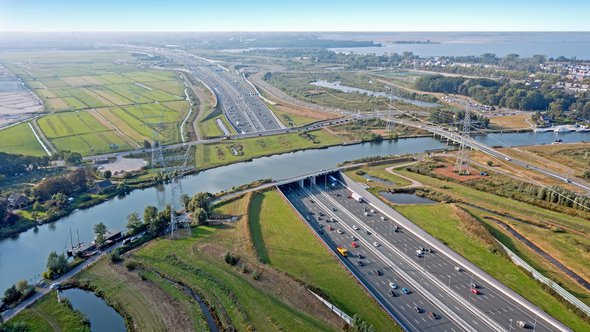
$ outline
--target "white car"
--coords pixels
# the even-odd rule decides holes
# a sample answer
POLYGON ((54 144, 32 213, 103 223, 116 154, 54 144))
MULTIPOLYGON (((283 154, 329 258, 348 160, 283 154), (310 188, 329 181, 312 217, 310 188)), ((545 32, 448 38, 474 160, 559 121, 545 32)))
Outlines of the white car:
POLYGON ((337 230, 338 234, 342 234, 345 233, 341 230, 339 229, 337 230))
POLYGON ((353 225, 353 229, 356 230, 360 230, 358 229, 360 228, 355 225, 353 225))
POLYGON ((60 284, 60 283, 55 282, 57 283, 53 283, 50 285, 50 289, 59 289, 61 285, 60 284))
POLYGON ((392 282, 390 282, 389 285, 392 289, 396 289, 399 287, 397 285, 392 282))
POLYGON ((378 242, 373 242, 374 247, 379 247, 380 246, 378 242))

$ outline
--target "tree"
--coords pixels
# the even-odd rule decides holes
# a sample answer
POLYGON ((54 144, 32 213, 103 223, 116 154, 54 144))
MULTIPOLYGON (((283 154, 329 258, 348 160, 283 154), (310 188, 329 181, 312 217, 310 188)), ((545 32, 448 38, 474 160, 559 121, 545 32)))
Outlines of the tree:
POLYGON ((47 271, 49 276, 52 277, 66 272, 68 267, 67 259, 64 254, 57 254, 54 250, 48 255, 47 266, 47 271))
POLYGON ((148 231, 152 236, 156 236, 159 235, 158 218, 158 211, 156 207, 152 206, 148 206, 144 209, 144 213, 143 220, 144 222, 147 227, 148 231))
POLYGON ((492 160, 488 160, 487 163, 488 166, 493 166, 493 161, 492 160))
POLYGON ((124 181, 120 181, 117 185, 116 190, 119 195, 125 195, 129 193, 131 191, 129 186, 126 181, 127 180, 122 180, 124 181))
POLYGON ((134 212, 127 216, 127 230, 128 228, 130 234, 136 234, 143 230, 145 227, 145 225, 143 221, 140 217, 138 213, 134 212))
POLYGON ((105 237, 104 237, 107 231, 107 227, 106 226, 103 222, 100 222, 94 225, 94 231, 96 235, 95 242, 97 246, 101 246, 105 241, 105 237))
POLYGON ((21 295, 18 291, 15 285, 13 285, 7 289, 6 290, 4 294, 4 299, 3 301, 7 304, 11 304, 19 300, 21 295))
POLYGON ((103 172, 103 177, 106 179, 110 179, 112 175, 112 172, 109 170, 107 170, 103 172))
POLYGON ((207 211, 201 208, 199 208, 194 212, 193 213, 193 221, 198 224, 201 225, 205 224, 208 218, 208 214, 207 211))
POLYGON ((205 193, 201 192, 194 195, 192 199, 190 201, 187 206, 188 210, 193 212, 200 208, 208 212, 210 208, 209 203, 210 200, 212 196, 213 195, 209 193, 205 193))
POLYGON ((78 165, 83 161, 82 156, 80 153, 76 152, 71 152, 65 156, 65 161, 67 164, 74 165, 78 165))

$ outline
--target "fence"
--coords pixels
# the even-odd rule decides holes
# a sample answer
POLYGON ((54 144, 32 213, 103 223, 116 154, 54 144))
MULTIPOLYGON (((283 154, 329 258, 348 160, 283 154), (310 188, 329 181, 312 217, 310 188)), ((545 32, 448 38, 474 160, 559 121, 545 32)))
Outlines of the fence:
POLYGON ((317 294, 310 290, 309 290, 312 294, 322 302, 328 307, 337 315, 340 317, 350 325, 352 325, 352 318, 337 307, 332 304, 317 294))
POLYGON ((553 289, 553 290, 567 301, 582 311, 587 315, 590 316, 590 307, 581 301, 562 287, 552 280, 544 276, 536 270, 508 248, 501 243, 500 244, 504 249, 511 259, 515 264, 520 266, 532 274, 535 279, 547 285, 553 289))

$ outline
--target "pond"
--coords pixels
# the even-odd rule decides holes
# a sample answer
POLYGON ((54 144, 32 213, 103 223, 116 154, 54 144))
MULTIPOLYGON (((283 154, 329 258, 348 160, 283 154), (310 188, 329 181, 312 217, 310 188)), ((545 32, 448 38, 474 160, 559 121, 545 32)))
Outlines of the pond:
POLYGON ((383 191, 379 193, 387 200, 392 203, 397 204, 433 204, 437 203, 436 201, 426 198, 418 196, 412 193, 392 193, 383 191))
POLYGON ((371 182, 371 181, 380 183, 386 185, 391 186, 395 185, 394 183, 388 180, 383 179, 378 177, 373 176, 366 173, 362 175, 362 176, 367 179, 367 182, 371 182))
POLYGON ((117 313, 114 309, 106 304, 103 299, 102 299, 92 292, 76 288, 69 289, 60 291, 60 297, 68 299, 72 305, 73 308, 80 311, 89 319, 90 323, 91 331, 96 332, 108 331, 109 332, 122 332, 126 331, 125 321, 122 316, 117 313))

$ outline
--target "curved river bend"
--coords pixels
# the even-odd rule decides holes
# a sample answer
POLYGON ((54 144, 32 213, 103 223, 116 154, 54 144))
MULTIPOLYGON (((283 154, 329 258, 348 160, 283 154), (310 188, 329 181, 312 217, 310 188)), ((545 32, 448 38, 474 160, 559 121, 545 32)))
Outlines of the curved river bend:
MULTIPOLYGON (((167 185, 134 191, 123 198, 116 198, 85 210, 79 210, 53 223, 47 224, 20 234, 17 238, 0 241, 0 290, 4 290, 20 279, 27 279, 33 282, 40 278, 40 273, 44 270, 48 253, 52 251, 64 252, 69 238, 69 230, 79 230, 80 241, 90 241, 93 237, 93 225, 102 220, 108 228, 125 229, 127 215, 133 212, 143 213, 144 206, 152 205, 162 208, 169 199, 170 189, 167 185)), ((217 192, 257 180, 270 178, 277 180, 288 178, 317 170, 331 168, 342 162, 366 157, 410 153, 419 153, 427 150, 443 148, 445 144, 431 137, 425 137, 343 146, 336 146, 325 149, 309 150, 259 158, 252 161, 230 165, 208 170, 187 177, 182 182, 184 192, 190 195, 199 192, 217 192)), ((489 145, 497 145, 510 146, 547 144, 553 142, 556 137, 554 133, 528 133, 492 134, 475 138, 489 145)), ((558 135, 565 142, 590 141, 590 133, 568 133, 558 135)))

